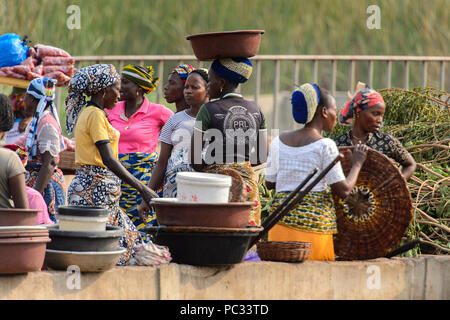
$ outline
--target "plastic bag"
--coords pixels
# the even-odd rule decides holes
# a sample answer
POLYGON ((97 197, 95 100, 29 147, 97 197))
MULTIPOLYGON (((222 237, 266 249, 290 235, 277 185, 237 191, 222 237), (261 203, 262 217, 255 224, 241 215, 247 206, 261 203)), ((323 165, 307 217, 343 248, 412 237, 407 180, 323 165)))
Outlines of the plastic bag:
POLYGON ((149 266, 160 265, 169 263, 172 259, 171 255, 167 247, 154 244, 154 243, 150 241, 147 243, 137 244, 134 248, 135 253, 135 257, 130 260, 130 265, 149 266))
POLYGON ((26 41, 21 41, 20 36, 13 33, 8 33, 0 36, 0 68, 10 66, 14 66, 19 64, 27 58, 28 50, 29 50, 26 45, 26 41))

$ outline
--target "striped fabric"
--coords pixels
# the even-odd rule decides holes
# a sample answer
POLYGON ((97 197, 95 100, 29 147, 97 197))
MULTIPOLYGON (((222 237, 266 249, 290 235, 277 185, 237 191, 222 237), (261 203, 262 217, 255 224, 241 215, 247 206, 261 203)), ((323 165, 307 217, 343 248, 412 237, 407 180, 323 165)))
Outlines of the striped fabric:
POLYGON ((148 93, 155 90, 159 82, 159 77, 152 78, 153 72, 152 66, 146 67, 139 66, 135 65, 126 65, 122 70, 121 74, 125 77, 139 86, 144 89, 145 93, 148 93))
POLYGON ((250 60, 246 58, 228 58, 224 59, 215 59, 210 68, 220 76, 229 80, 235 83, 243 83, 247 81, 250 77, 252 73, 252 64, 250 60))
MULTIPOLYGON (((134 188, 127 184, 123 183, 121 185, 121 194, 119 202, 120 208, 126 213, 138 230, 140 230, 147 226, 156 225, 156 213, 149 212, 147 219, 145 223, 139 218, 138 207, 142 201, 140 193, 134 188)), ((130 173, 144 184, 148 183, 151 177, 153 168, 156 164, 158 157, 157 153, 138 153, 119 154, 119 160, 122 164, 130 173)), ((144 232, 142 235, 145 242, 149 241, 147 236, 144 232)))
POLYGON ((176 72, 179 76, 181 80, 185 83, 189 74, 194 70, 193 66, 190 64, 183 64, 174 68, 173 72, 176 72))
MULTIPOLYGON (((303 199, 303 201, 299 204, 280 220, 279 224, 303 231, 324 234, 333 234, 337 233, 337 225, 334 204, 332 198, 331 192, 328 188, 328 190, 316 192, 309 192, 303 199)), ((271 213, 289 196, 290 192, 279 192, 275 196, 271 207, 269 211, 271 213)))
POLYGON ((294 119, 297 123, 304 124, 309 123, 313 118, 320 100, 320 95, 318 86, 315 84, 305 83, 293 92, 291 100, 292 106, 292 110, 294 119))

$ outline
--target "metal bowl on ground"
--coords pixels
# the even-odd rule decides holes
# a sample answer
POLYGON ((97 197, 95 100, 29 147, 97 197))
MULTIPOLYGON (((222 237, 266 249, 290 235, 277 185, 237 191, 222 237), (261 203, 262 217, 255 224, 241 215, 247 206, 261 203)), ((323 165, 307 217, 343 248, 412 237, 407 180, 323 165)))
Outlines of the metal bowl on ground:
POLYGON ((106 226, 106 231, 81 231, 61 230, 58 225, 51 225, 47 227, 52 242, 47 245, 47 249, 67 251, 80 251, 84 252, 93 251, 113 251, 117 249, 120 237, 125 235, 125 233, 121 227, 111 226, 106 226))
POLYGON ((211 60, 223 58, 240 57, 252 57, 256 55, 259 49, 262 34, 264 34, 264 30, 238 30, 236 31, 216 32, 191 35, 187 36, 186 39, 190 40, 194 53, 198 60, 211 60))
POLYGON ((7 208, 0 208, 0 226, 32 226, 36 225, 37 217, 39 210, 29 209, 7 208))
POLYGON ((235 228, 244 228, 247 226, 250 212, 254 204, 253 202, 239 202, 217 203, 195 203, 178 201, 174 198, 156 198, 151 200, 151 205, 155 208, 157 220, 159 225, 168 226, 193 226, 212 227, 235 228))
POLYGON ((187 227, 171 226, 156 226, 144 228, 147 232, 153 234, 154 242, 159 245, 167 246, 171 254, 172 262, 181 264, 198 265, 229 265, 243 262, 246 253, 251 239, 259 234, 264 229, 260 227, 234 228, 187 227))
POLYGON ((121 255, 125 253, 126 249, 119 248, 113 251, 90 252, 70 251, 64 251, 48 249, 46 251, 44 263, 46 267, 57 270, 67 270, 68 266, 74 265, 78 266, 82 272, 100 272, 108 270, 114 267, 118 261, 121 255))
POLYGON ((51 240, 48 236, 48 232, 45 227, 36 226, 34 227, 24 226, 26 227, 3 227, 0 236, 0 274, 18 274, 42 270, 41 269, 44 261, 46 246, 51 240))

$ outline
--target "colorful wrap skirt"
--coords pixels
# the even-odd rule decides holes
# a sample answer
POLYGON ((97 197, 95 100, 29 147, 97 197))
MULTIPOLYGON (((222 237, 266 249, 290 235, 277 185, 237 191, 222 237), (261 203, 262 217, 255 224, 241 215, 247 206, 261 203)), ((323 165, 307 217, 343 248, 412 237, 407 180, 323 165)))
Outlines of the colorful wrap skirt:
MULTIPOLYGON (((64 177, 62 171, 58 168, 56 168, 50 179, 48 184, 44 190, 43 197, 48 209, 49 217, 54 223, 57 223, 57 207, 66 205, 66 192, 64 184, 64 177)), ((27 171, 25 175, 26 185, 29 187, 33 188, 35 184, 41 168, 41 165, 36 163, 29 163, 26 167, 27 171)))
MULTIPOLYGON (((121 185, 121 194, 119 202, 120 207, 128 216, 137 228, 139 230, 148 226, 156 225, 156 214, 150 211, 146 220, 145 223, 140 219, 138 212, 138 206, 142 203, 142 198, 139 192, 134 188, 127 184, 122 182, 121 185)), ((152 175, 152 171, 158 159, 158 153, 138 153, 119 154, 119 160, 122 164, 130 173, 144 184, 147 185, 152 175)), ((144 240, 149 241, 145 233, 143 233, 144 240)))
POLYGON ((202 171, 209 173, 217 173, 224 169, 233 169, 239 172, 245 183, 247 188, 247 197, 246 201, 254 202, 254 206, 251 210, 249 217, 249 225, 253 226, 257 226, 261 225, 261 207, 258 186, 258 181, 257 176, 253 168, 249 162, 244 162, 242 163, 235 163, 215 164, 204 167, 206 168, 202 171))
POLYGON ((127 265, 131 258, 134 258, 135 254, 134 247, 143 242, 140 233, 123 210, 119 208, 119 199, 121 192, 121 181, 116 175, 106 168, 90 165, 78 166, 74 177, 68 189, 68 205, 75 206, 101 206, 107 208, 109 215, 107 225, 116 226, 120 226, 125 232, 125 236, 120 237, 118 245, 128 250, 120 257, 117 265, 127 265))
MULTIPOLYGON (((335 210, 330 190, 315 192, 310 192, 304 197, 302 202, 295 207, 286 215, 268 232, 268 241, 290 241, 311 242, 312 246, 311 253, 308 260, 317 260, 334 261, 335 258, 334 253, 333 234, 337 233, 337 228, 335 210)), ((278 192, 274 198, 269 212, 271 213, 289 196, 290 192, 278 192)))
MULTIPOLYGON (((330 189, 316 192, 309 192, 303 199, 300 204, 295 207, 280 220, 279 224, 292 228, 304 231, 325 234, 333 234, 337 233, 336 215, 333 201, 330 189)), ((289 196, 290 192, 280 192, 275 195, 269 212, 271 213, 289 196)))

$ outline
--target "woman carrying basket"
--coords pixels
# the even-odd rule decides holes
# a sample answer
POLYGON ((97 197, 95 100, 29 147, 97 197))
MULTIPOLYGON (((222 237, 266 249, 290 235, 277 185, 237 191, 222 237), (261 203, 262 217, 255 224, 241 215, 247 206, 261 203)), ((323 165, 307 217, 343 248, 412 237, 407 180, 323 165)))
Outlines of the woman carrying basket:
MULTIPOLYGON (((276 189, 276 194, 270 211, 273 212, 306 177, 318 166, 319 173, 324 169, 338 156, 339 152, 336 145, 331 139, 322 137, 322 131, 330 132, 335 127, 337 110, 335 99, 325 90, 320 88, 315 84, 305 83, 292 94, 292 107, 294 120, 298 123, 306 125, 300 129, 286 132, 273 139, 270 149, 265 176, 266 186, 270 189, 276 189)), ((268 241, 289 241, 312 242, 312 247, 309 260, 325 260, 334 261, 333 234, 337 232, 335 211, 331 194, 331 190, 343 198, 349 194, 356 182, 358 175, 366 157, 367 147, 363 145, 357 145, 352 155, 353 167, 345 178, 340 162, 336 164, 314 188, 304 197, 302 202, 281 219, 268 233, 268 241)))

